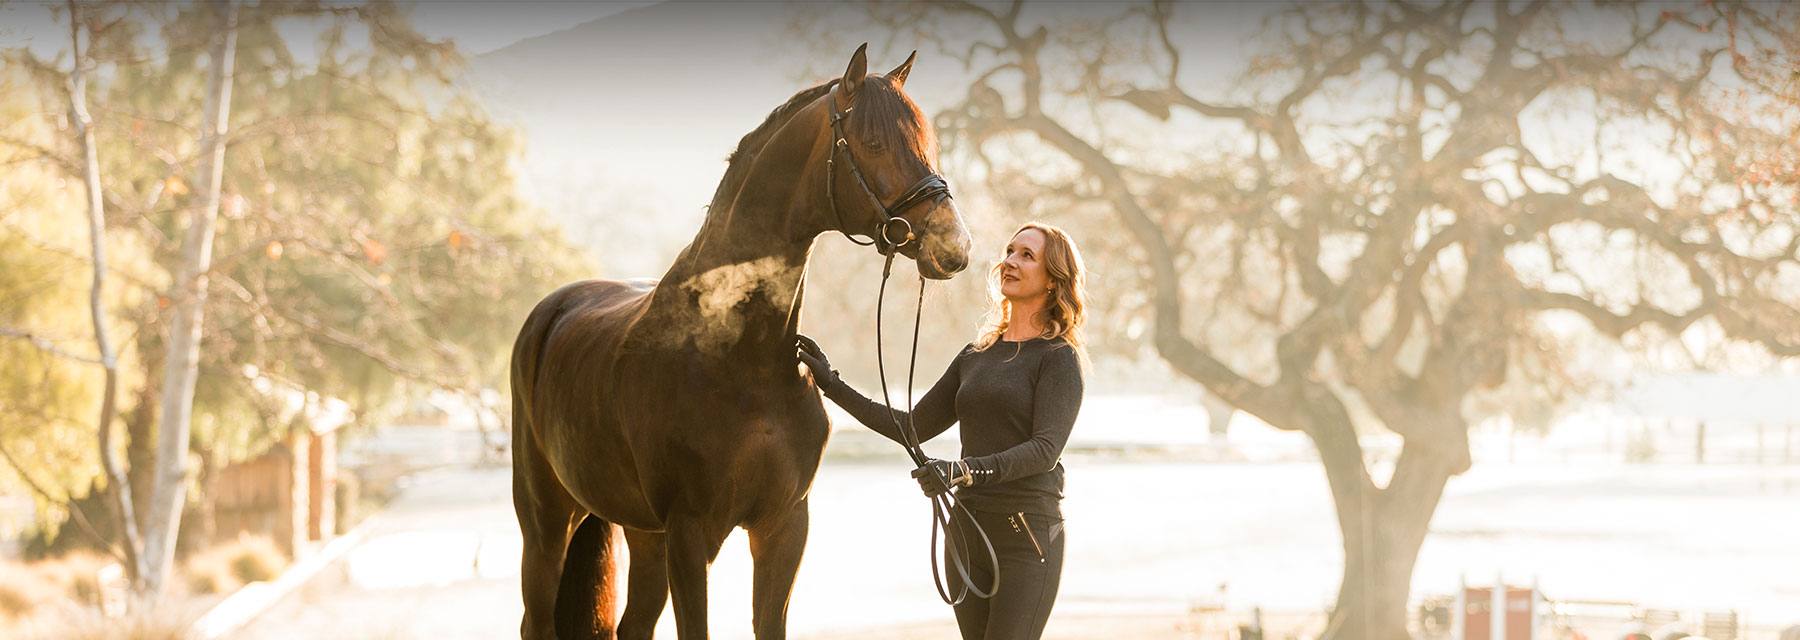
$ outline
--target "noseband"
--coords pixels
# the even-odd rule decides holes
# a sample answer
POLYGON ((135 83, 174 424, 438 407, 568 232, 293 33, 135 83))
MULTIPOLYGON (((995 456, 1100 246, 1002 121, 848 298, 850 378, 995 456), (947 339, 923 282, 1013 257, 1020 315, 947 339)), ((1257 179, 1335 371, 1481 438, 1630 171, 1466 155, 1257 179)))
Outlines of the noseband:
POLYGON ((842 123, 854 106, 838 111, 834 84, 834 89, 828 91, 827 99, 831 112, 830 124, 833 132, 833 150, 827 158, 826 177, 827 200, 838 224, 839 231, 853 243, 865 246, 874 244, 882 255, 888 255, 915 239, 911 223, 902 217, 910 208, 922 203, 951 197, 947 182, 942 175, 934 172, 924 177, 910 187, 891 207, 884 204, 871 187, 855 161, 842 123), (883 215, 876 232, 869 241, 860 240, 847 231, 843 216, 835 199, 835 159, 841 152, 852 175, 876 211, 883 215), (898 240, 894 235, 897 226, 898 240))

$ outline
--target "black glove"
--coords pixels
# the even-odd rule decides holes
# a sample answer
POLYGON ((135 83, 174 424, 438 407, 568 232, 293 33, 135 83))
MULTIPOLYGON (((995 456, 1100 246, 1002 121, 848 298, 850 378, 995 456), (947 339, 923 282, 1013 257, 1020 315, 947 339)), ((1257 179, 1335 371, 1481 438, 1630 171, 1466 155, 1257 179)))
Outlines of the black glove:
POLYGON ((797 335, 797 358, 809 368, 818 386, 822 388, 842 383, 837 373, 832 367, 822 350, 815 341, 804 335, 797 335))
POLYGON ((925 464, 912 471, 911 476, 917 480, 926 496, 934 498, 958 486, 970 486, 975 482, 969 466, 964 460, 944 460, 928 458, 925 464))

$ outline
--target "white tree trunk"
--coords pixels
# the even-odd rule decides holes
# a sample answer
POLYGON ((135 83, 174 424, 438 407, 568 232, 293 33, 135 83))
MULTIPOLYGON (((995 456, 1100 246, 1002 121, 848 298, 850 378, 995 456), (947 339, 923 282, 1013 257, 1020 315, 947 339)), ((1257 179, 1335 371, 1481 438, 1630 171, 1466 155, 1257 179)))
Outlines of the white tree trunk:
POLYGON ((127 575, 135 584, 144 574, 142 547, 133 508, 129 481, 119 464, 111 443, 112 428, 117 416, 116 394, 118 379, 117 358, 108 333, 104 292, 106 265, 104 207, 97 155, 96 137, 85 101, 86 83, 86 58, 82 52, 80 35, 83 25, 80 3, 69 0, 72 48, 74 64, 70 78, 71 114, 83 153, 82 164, 90 230, 93 274, 90 296, 90 305, 96 345, 105 376, 101 407, 97 428, 98 453, 109 482, 105 498, 119 527, 127 575))
POLYGON ((146 574, 140 589, 143 595, 160 598, 171 574, 180 519, 185 500, 192 407, 214 231, 220 198, 236 39, 236 6, 228 0, 214 1, 218 22, 211 41, 207 100, 201 132, 200 176, 204 181, 199 192, 202 202, 192 212, 182 248, 182 261, 169 294, 175 310, 171 323, 162 399, 163 408, 151 502, 147 515, 145 542, 146 574))

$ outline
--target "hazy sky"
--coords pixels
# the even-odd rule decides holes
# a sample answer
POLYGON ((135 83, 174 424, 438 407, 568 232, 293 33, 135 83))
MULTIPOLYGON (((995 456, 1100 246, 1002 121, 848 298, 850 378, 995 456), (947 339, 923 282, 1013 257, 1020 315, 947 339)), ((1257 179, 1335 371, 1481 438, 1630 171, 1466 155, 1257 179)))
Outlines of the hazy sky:
MULTIPOLYGON (((413 24, 430 37, 453 38, 464 51, 477 54, 494 50, 523 39, 556 31, 632 8, 653 3, 644 1, 556 0, 424 0, 417 2, 413 15, 413 24)), ((67 47, 67 20, 53 20, 52 9, 64 6, 62 2, 0 2, 0 48, 27 46, 44 56, 67 47)))
POLYGON ((425 0, 418 3, 413 15, 415 27, 434 37, 451 37, 466 52, 478 54, 494 50, 526 38, 556 31, 632 8, 652 4, 644 1, 512 0, 425 0))

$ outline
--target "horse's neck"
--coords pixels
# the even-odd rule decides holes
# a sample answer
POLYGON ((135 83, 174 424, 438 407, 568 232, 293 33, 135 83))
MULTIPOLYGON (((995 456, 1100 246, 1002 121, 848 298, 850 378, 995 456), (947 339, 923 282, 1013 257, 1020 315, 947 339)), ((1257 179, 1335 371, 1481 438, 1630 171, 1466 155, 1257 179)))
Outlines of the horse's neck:
POLYGON ((677 348, 696 347, 705 354, 723 357, 790 350, 801 304, 799 291, 807 263, 811 241, 784 237, 764 231, 754 232, 733 225, 727 211, 709 217, 700 232, 659 282, 645 319, 647 329, 666 346, 677 348))
POLYGON ((823 206, 822 149, 831 149, 822 123, 797 123, 770 140, 756 155, 730 199, 716 203, 694 239, 661 280, 647 319, 664 324, 658 332, 667 342, 684 343, 690 339, 706 353, 728 353, 728 357, 791 354, 800 310, 800 288, 813 238, 824 229, 817 216, 823 206))

